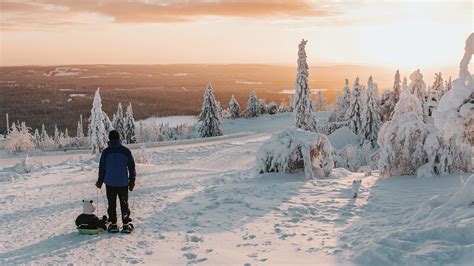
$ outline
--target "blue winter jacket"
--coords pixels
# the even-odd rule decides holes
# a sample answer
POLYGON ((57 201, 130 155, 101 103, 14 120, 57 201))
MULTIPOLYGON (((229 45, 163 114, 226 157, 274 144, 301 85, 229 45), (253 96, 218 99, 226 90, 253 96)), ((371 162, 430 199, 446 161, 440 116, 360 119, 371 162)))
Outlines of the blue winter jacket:
POLYGON ((102 152, 99 165, 99 174, 98 183, 104 183, 109 186, 114 187, 125 187, 129 185, 129 183, 135 183, 136 172, 135 167, 134 159, 129 149, 121 144, 120 140, 113 140, 108 142, 108 147, 102 152))

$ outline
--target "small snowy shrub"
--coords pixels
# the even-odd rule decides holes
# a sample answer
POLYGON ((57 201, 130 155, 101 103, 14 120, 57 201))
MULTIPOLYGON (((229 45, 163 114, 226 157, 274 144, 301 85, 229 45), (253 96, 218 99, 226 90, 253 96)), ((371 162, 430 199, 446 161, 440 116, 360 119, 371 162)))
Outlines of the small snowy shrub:
POLYGON ((44 167, 43 166, 41 163, 40 163, 33 161, 29 159, 28 155, 27 155, 24 160, 23 160, 15 165, 14 167, 17 174, 21 174, 30 173, 38 170, 44 167))
POLYGON ((304 169, 305 175, 309 178, 314 178, 315 176, 313 169, 316 169, 320 175, 328 176, 332 171, 334 164, 332 157, 332 147, 329 141, 325 135, 306 131, 293 127, 273 134, 271 138, 260 147, 257 154, 256 164, 259 173, 272 172, 284 172, 299 169, 304 169))
POLYGON ((29 150, 35 148, 35 145, 33 137, 30 132, 30 128, 26 127, 26 125, 23 121, 20 125, 16 126, 14 122, 11 128, 10 133, 7 137, 5 148, 7 151, 14 152, 29 150))

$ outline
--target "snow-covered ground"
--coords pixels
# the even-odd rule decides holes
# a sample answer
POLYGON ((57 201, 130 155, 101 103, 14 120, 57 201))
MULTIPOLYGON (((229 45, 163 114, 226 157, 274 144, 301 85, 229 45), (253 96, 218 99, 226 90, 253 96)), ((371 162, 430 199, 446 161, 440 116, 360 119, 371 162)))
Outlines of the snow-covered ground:
MULTIPOLYGON (((19 157, 0 156, 0 264, 130 264, 181 265, 188 264, 211 265, 288 265, 307 264, 316 265, 353 264, 376 265, 427 265, 468 264, 474 260, 474 207, 469 201, 469 190, 451 196, 462 188, 462 179, 467 183, 468 175, 430 178, 400 177, 380 178, 376 172, 368 176, 338 168, 328 177, 312 181, 305 179, 303 171, 292 174, 257 174, 255 170, 255 158, 258 148, 273 133, 289 126, 292 120, 291 113, 250 119, 226 120, 223 125, 225 135, 214 139, 179 141, 145 149, 148 163, 137 163, 137 186, 130 196, 132 215, 136 229, 131 235, 107 234, 92 236, 78 235, 73 221, 82 211, 82 199, 99 199, 99 213, 105 215, 104 188, 98 192, 94 186, 97 176, 97 165, 86 151, 60 155, 53 153, 30 157, 33 167, 32 173, 23 173, 19 157), (351 184, 354 179, 363 179, 358 199, 351 199, 351 184)), ((326 118, 328 113, 319 113, 318 119, 326 118)))

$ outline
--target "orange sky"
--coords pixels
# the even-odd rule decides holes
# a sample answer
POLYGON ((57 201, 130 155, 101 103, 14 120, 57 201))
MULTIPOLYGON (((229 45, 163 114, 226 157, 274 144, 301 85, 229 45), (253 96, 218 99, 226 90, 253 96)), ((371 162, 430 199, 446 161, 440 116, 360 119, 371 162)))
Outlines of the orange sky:
POLYGON ((463 53, 464 41, 473 30, 473 5, 472 1, 456 2, 399 1, 388 3, 378 3, 374 1, 359 2, 301 1, 297 0, 277 1, 203 1, 139 0, 135 1, 115 0, 18 0, 14 1, 0 0, 0 65, 20 65, 95 64, 99 63, 120 64, 220 63, 295 64, 297 45, 302 38, 308 39, 307 51, 309 64, 360 64, 381 65, 393 68, 425 68, 457 65, 463 53))

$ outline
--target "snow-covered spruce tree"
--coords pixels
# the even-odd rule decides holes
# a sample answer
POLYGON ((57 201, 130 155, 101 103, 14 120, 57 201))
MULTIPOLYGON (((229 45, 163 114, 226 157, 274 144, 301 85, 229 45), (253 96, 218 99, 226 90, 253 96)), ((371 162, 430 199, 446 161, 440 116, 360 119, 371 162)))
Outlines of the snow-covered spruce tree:
POLYGON ((220 127, 220 120, 218 112, 217 107, 216 101, 213 93, 213 89, 211 83, 208 83, 207 88, 204 94, 204 96, 201 113, 199 114, 199 118, 200 126, 198 130, 202 138, 208 137, 219 136, 223 134, 222 130, 220 127))
POLYGON ((437 110, 433 113, 434 123, 440 131, 440 135, 444 138, 444 142, 449 144, 451 149, 454 150, 453 159, 453 168, 459 171, 468 172, 472 171, 473 167, 471 159, 472 157, 472 146, 474 146, 474 82, 472 77, 468 70, 468 66, 474 51, 474 34, 471 34, 466 41, 465 52, 460 64, 459 78, 452 82, 452 89, 448 90, 444 96, 440 99, 437 110))
POLYGON ((382 122, 387 122, 385 121, 391 120, 391 116, 392 116, 395 104, 393 99, 394 95, 390 90, 385 90, 382 95, 380 101, 381 116, 382 122))
POLYGON ((41 137, 39 133, 39 131, 36 127, 33 137, 33 141, 34 143, 36 148, 40 148, 41 141, 41 137))
POLYGON ((267 105, 266 106, 266 112, 271 115, 276 114, 278 110, 277 105, 275 101, 273 101, 267 105))
POLYGON ((409 78, 411 82, 410 83, 408 87, 411 93, 413 93, 419 99, 421 104, 424 104, 426 96, 426 85, 424 81, 423 80, 423 76, 418 68, 417 70, 412 73, 409 78))
POLYGON ((360 135, 362 124, 362 119, 361 119, 363 107, 362 104, 362 100, 361 87, 359 83, 359 78, 357 77, 354 83, 351 95, 349 107, 347 109, 345 115, 345 120, 349 121, 349 127, 356 135, 360 135))
POLYGON ((443 91, 441 96, 442 96, 452 89, 452 83, 451 76, 450 76, 448 81, 445 81, 445 84, 444 91, 443 91))
MULTIPOLYGON (((444 84, 441 71, 440 73, 435 73, 435 79, 431 87, 432 92, 433 91, 436 91, 439 95, 440 98, 441 95, 441 94, 444 90, 444 84)), ((439 98, 438 99, 436 100, 439 100, 439 98)))
POLYGON ((350 105, 351 93, 349 86, 349 80, 345 78, 345 83, 343 89, 344 96, 338 95, 336 99, 336 120, 339 121, 344 121, 345 119, 345 113, 347 109, 348 109, 350 105))
POLYGON ((379 132, 378 139, 378 144, 380 147, 379 157, 380 156, 378 164, 381 175, 385 176, 392 175, 414 175, 419 167, 424 164, 426 159, 424 147, 424 141, 429 132, 427 127, 423 120, 423 110, 419 99, 415 95, 411 93, 403 86, 400 98, 396 106, 391 120, 383 124, 379 132))
POLYGON ((322 94, 322 90, 318 90, 317 95, 316 106, 316 110, 319 111, 326 111, 327 107, 327 101, 326 97, 322 94))
POLYGON ((311 91, 308 84, 308 66, 306 61, 306 57, 305 46, 308 41, 303 39, 300 43, 298 47, 297 74, 295 84, 295 94, 294 98, 293 111, 295 119, 295 126, 304 130, 316 132, 317 130, 317 125, 316 120, 313 113, 313 107, 314 105, 311 98, 311 91))
POLYGON ((374 86, 372 76, 370 76, 368 82, 365 100, 365 104, 363 108, 361 119, 361 130, 360 132, 361 140, 369 140, 373 148, 377 145, 378 132, 382 124, 381 117, 381 111, 375 96, 374 90, 374 86))
POLYGON ((117 111, 113 119, 112 125, 114 129, 118 131, 122 140, 125 138, 124 127, 124 118, 122 104, 120 103, 118 103, 117 111))
POLYGON ((97 155, 101 153, 105 149, 107 142, 108 137, 105 128, 103 121, 104 121, 100 93, 100 88, 98 88, 95 94, 93 102, 93 106, 91 110, 90 123, 89 127, 90 129, 91 149, 92 153, 97 155))
POLYGON ((55 125, 53 139, 53 140, 57 147, 58 145, 59 147, 60 141, 60 133, 58 129, 56 123, 55 125))
POLYGON ((50 136, 48 134, 45 128, 44 124, 42 124, 42 127, 40 139, 40 148, 42 149, 53 148, 54 144, 54 142, 50 136))
POLYGON ((135 121, 133 115, 133 111, 131 103, 129 103, 129 104, 126 111, 125 122, 124 135, 125 133, 125 140, 127 144, 135 143, 136 141, 135 125, 135 121))
POLYGON ((103 121, 106 133, 107 133, 114 129, 111 121, 109 117, 106 112, 103 111, 103 117, 104 121, 103 121))
POLYGON ((265 101, 266 100, 262 98, 258 98, 259 103, 260 113, 262 115, 267 113, 267 108, 266 108, 267 106, 265 101))
POLYGON ((285 102, 280 102, 280 105, 278 107, 278 111, 279 113, 283 113, 288 112, 288 108, 287 104, 283 103, 285 102))
POLYGON ((230 118, 232 119, 236 119, 240 117, 240 106, 234 95, 233 94, 229 103, 230 113, 230 118))
POLYGON ((76 138, 79 139, 83 139, 84 137, 83 129, 82 125, 80 121, 78 121, 76 134, 76 138))
POLYGON ((394 77, 394 82, 392 94, 393 94, 392 100, 394 105, 398 102, 400 97, 402 86, 399 70, 397 70, 394 77))
POLYGON ((249 96, 248 102, 247 103, 247 107, 244 112, 244 116, 248 118, 256 117, 261 115, 260 101, 258 99, 255 91, 252 91, 249 96))

